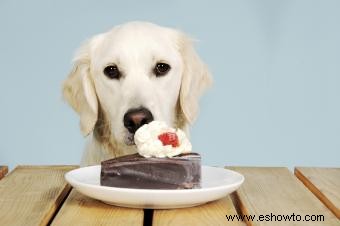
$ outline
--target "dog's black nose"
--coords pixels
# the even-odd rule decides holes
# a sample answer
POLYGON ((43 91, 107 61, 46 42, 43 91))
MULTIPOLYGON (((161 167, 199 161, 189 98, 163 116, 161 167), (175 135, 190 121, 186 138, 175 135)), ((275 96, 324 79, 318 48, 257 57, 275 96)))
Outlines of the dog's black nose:
POLYGON ((123 119, 124 125, 128 130, 131 133, 135 133, 135 131, 143 125, 153 121, 153 116, 151 112, 147 109, 143 107, 141 107, 139 108, 129 109, 125 114, 123 119))

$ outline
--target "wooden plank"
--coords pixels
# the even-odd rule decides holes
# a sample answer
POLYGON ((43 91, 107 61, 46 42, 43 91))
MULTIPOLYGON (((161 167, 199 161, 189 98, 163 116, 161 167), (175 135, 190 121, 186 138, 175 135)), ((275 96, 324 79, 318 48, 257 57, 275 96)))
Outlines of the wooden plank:
POLYGON ((228 168, 239 172, 245 176, 245 183, 240 187, 236 193, 239 201, 240 211, 244 214, 256 216, 255 220, 247 220, 248 225, 295 225, 314 226, 316 225, 339 226, 340 222, 303 184, 286 168, 277 168, 235 167, 228 167, 228 168), (316 220, 318 216, 320 221, 309 221, 316 220), (283 216, 291 218, 285 220, 283 216), (263 218, 259 219, 262 214, 263 218), (322 222, 322 215, 324 219, 322 222))
POLYGON ((0 179, 2 179, 8 172, 8 167, 6 166, 0 166, 0 179))
POLYGON ((89 225, 103 225, 127 226, 132 225, 134 226, 143 225, 143 209, 134 209, 118 207, 105 204, 101 202, 85 196, 79 193, 73 189, 60 210, 51 224, 60 226, 65 225, 80 225, 84 226, 89 225))
POLYGON ((298 167, 294 169, 296 177, 301 180, 306 187, 311 191, 336 215, 339 220, 340 218, 340 168, 318 168, 302 167, 298 167))
POLYGON ((74 166, 20 166, 16 168, 8 175, 0 181, 0 225, 47 225, 51 218, 53 217, 55 212, 61 204, 64 198, 68 193, 71 187, 67 185, 66 181, 64 179, 64 174, 68 171, 75 168, 74 166))
POLYGON ((230 197, 228 197, 212 202, 202 205, 194 207, 181 209, 161 210, 154 210, 153 222, 153 226, 162 226, 171 225, 182 226, 193 225, 197 226, 226 225, 246 225, 241 221, 236 221, 238 220, 230 221, 227 220, 226 215, 238 215, 233 204, 230 197))

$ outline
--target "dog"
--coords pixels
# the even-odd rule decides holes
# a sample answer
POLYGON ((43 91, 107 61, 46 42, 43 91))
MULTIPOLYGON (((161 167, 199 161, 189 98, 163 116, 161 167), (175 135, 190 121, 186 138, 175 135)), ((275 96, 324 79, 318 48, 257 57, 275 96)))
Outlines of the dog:
POLYGON ((117 26, 105 33, 96 35, 84 43, 76 53, 73 62, 73 68, 64 82, 62 91, 64 98, 80 116, 80 127, 83 135, 89 139, 81 161, 82 166, 99 164, 104 160, 137 152, 133 139, 135 131, 141 126, 154 120, 164 121, 171 127, 180 128, 189 136, 189 126, 195 121, 199 108, 199 99, 201 95, 210 85, 212 81, 211 75, 207 67, 202 61, 194 50, 192 40, 184 33, 175 29, 160 26, 147 22, 136 21, 117 26))

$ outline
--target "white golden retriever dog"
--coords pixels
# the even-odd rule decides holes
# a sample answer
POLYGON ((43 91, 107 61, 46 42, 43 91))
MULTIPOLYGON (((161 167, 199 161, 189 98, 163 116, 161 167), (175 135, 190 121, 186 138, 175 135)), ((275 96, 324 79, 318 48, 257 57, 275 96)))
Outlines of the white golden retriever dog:
POLYGON ((193 48, 191 40, 184 34, 174 29, 162 27, 146 22, 132 22, 115 27, 110 31, 95 36, 83 44, 75 55, 73 68, 63 85, 63 95, 66 100, 80 116, 80 126, 84 137, 89 135, 89 142, 83 155, 81 166, 99 164, 103 160, 137 152, 133 139, 134 133, 140 126, 153 120, 165 121, 169 126, 183 129, 187 134, 189 125, 194 122, 198 112, 198 103, 200 95, 211 84, 211 77, 206 66, 200 59, 193 48))

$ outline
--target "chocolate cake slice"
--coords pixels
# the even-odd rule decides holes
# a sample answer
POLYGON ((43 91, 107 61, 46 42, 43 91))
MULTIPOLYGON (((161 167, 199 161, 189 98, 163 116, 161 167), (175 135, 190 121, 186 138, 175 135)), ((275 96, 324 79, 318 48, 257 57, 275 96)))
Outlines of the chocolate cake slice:
POLYGON ((138 154, 129 155, 108 160, 101 162, 101 174, 100 181, 101 185, 105 186, 129 188, 150 189, 187 189, 198 188, 200 187, 201 173, 201 159, 199 153, 188 153, 169 158, 154 158, 156 157, 146 158, 138 154))

